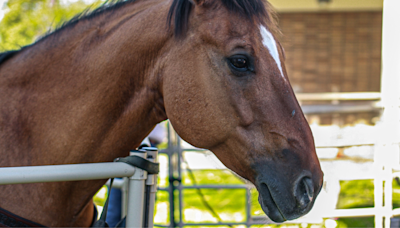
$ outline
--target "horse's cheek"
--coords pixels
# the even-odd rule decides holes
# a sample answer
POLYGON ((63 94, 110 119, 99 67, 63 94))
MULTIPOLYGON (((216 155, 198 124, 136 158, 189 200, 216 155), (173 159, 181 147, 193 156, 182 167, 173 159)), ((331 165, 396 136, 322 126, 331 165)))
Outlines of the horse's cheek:
POLYGON ((166 109, 168 117, 170 120, 172 125, 176 131, 184 140, 197 147, 204 148, 211 148, 216 144, 223 140, 223 134, 220 133, 221 129, 218 122, 218 116, 215 111, 208 109, 203 101, 196 102, 194 98, 187 98, 174 102, 168 107, 169 102, 166 102, 166 109))
POLYGON ((225 140, 226 136, 225 130, 229 127, 223 112, 221 106, 218 102, 214 102, 211 97, 219 96, 214 93, 208 88, 202 87, 200 84, 187 79, 184 84, 178 81, 164 88, 164 102, 167 115, 177 133, 186 141, 195 146, 208 149, 225 140))

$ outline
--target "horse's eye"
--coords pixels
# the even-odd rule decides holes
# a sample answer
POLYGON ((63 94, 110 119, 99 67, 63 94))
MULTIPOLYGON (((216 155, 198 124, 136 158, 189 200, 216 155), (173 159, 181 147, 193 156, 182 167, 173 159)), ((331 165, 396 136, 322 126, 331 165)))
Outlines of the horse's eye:
POLYGON ((240 58, 240 57, 238 58, 234 58, 230 59, 231 64, 235 67, 240 69, 245 68, 247 68, 247 60, 244 58, 240 58))
POLYGON ((238 72, 245 73, 243 72, 253 71, 253 68, 251 62, 247 56, 246 55, 238 54, 239 55, 234 55, 228 58, 228 62, 230 66, 230 67, 234 72, 238 72))

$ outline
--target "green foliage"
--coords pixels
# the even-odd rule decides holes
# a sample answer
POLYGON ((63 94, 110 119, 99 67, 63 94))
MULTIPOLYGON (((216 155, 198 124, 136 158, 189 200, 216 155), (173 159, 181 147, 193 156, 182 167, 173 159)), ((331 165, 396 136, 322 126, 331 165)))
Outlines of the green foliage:
MULTIPOLYGON (((340 186, 341 186, 341 190, 338 203, 337 208, 341 209, 356 208, 366 208, 374 206, 374 184, 373 180, 358 180, 356 181, 341 181, 340 186)), ((374 217, 364 217, 362 218, 342 218, 338 219, 338 228, 355 227, 374 227, 374 217)), ((396 208, 400 207, 400 187, 398 183, 394 181, 392 185, 393 189, 393 207, 396 208)))
MULTIPOLYGON (((246 199, 246 191, 243 189, 202 189, 201 193, 214 211, 221 217, 223 222, 244 222, 246 213, 245 209, 246 199), (238 215, 242 219, 237 219, 238 215)), ((359 180, 355 181, 340 181, 341 189, 337 208, 342 209, 369 207, 373 207, 374 193, 374 185, 373 180, 359 180)), ((226 170, 196 170, 192 172, 195 176, 197 185, 223 185, 230 184, 234 185, 243 184, 243 180, 226 170)), ((204 219, 200 222, 216 222, 215 218, 201 199, 199 192, 195 189, 183 189, 183 211, 188 210, 193 210, 200 211, 204 214, 209 214, 208 219, 204 219)), ((337 219, 337 228, 366 227, 374 227, 374 217, 364 217, 362 218, 341 218, 337 219)), ((258 202, 258 193, 255 189, 251 189, 251 215, 264 215, 264 214, 258 202)), ((394 208, 400 207, 400 186, 395 182, 393 182, 393 202, 394 208)), ((288 227, 299 228, 304 226, 301 224, 271 224, 267 225, 255 225, 251 227, 287 228, 288 227)), ((165 204, 169 206, 169 196, 167 191, 157 191, 157 204, 165 204)), ((182 181, 185 186, 190 186, 194 184, 188 172, 183 172, 182 181)), ((94 198, 96 203, 100 205, 104 204, 106 190, 99 190, 103 193, 94 198)), ((178 210, 178 191, 175 191, 175 204, 176 208, 175 215, 177 219, 179 217, 178 210)), ((162 222, 163 226, 169 224, 170 216, 165 214, 166 220, 162 222)), ((185 214, 183 214, 184 222, 199 222, 193 221, 185 214)), ((324 227, 324 224, 310 224, 306 227, 324 227)), ((167 211, 159 212, 156 206, 156 213, 168 213, 167 211)), ((167 176, 162 182, 167 182, 168 178, 167 176)), ((227 227, 225 226, 214 226, 217 227, 227 227)))
MULTIPOLYGON (((374 207, 374 185, 373 180, 358 180, 354 181, 340 181, 341 188, 337 208, 341 209, 374 207)), ((240 213, 245 220, 245 191, 241 189, 201 189, 202 193, 213 209, 219 214, 224 213, 229 214, 240 213)), ((212 184, 243 184, 242 180, 228 171, 224 170, 198 170, 194 172, 196 181, 199 185, 212 184)), ((200 210, 206 213, 210 213, 201 201, 198 192, 193 189, 188 189, 183 191, 184 204, 182 208, 186 209, 190 208, 200 210)), ((374 227, 374 217, 364 217, 362 218, 340 218, 336 220, 339 228, 354 227, 374 227)), ((258 202, 258 193, 255 189, 251 189, 251 215, 262 215, 264 214, 258 202)), ((400 186, 395 182, 393 182, 393 202, 394 208, 400 207, 400 186)), ((273 225, 257 225, 253 227, 302 227, 302 224, 277 224, 273 225)), ((185 185, 191 185, 193 182, 185 171, 183 174, 183 180, 185 185)), ((312 225, 310 224, 306 227, 324 227, 324 224, 318 224, 312 225)), ((234 222, 233 220, 225 219, 224 222, 234 222)), ((187 220, 184 215, 184 222, 191 222, 193 221, 187 220)), ((211 220, 205 220, 202 222, 216 222, 211 220)), ((165 200, 169 200, 166 196, 165 200)), ((176 194, 176 199, 179 197, 176 194)))
POLYGON ((339 201, 337 205, 337 209, 359 208, 372 207, 374 206, 374 184, 373 180, 359 180, 357 181, 341 181, 340 184, 341 190, 339 196, 339 201))
POLYGON ((399 182, 398 182, 394 180, 392 183, 393 193, 392 198, 393 208, 400 208, 400 186, 399 182))
MULTIPOLYGON (((373 180, 358 180, 356 181, 341 181, 340 184, 341 189, 337 206, 338 209, 361 208, 370 207, 374 207, 374 184, 373 180)), ((365 217, 361 218, 338 218, 338 228, 363 227, 374 227, 374 217, 365 217)))
POLYGON ((157 223, 157 224, 168 225, 170 222, 170 217, 169 210, 166 210, 164 211, 158 211, 158 209, 157 205, 164 204, 166 205, 168 209, 169 209, 169 196, 168 192, 164 191, 157 191, 156 195, 156 199, 155 214, 162 213, 166 213, 162 216, 166 218, 166 219, 162 221, 157 223))
POLYGON ((350 228, 369 227, 374 227, 374 217, 361 217, 359 218, 342 218, 338 219, 338 224, 337 228, 350 228))
MULTIPOLYGON (((213 184, 211 185, 220 184, 225 184, 236 185, 243 184, 243 182, 238 176, 234 175, 228 170, 194 170, 193 173, 195 177, 195 180, 198 185, 208 185, 213 184)), ((188 172, 184 172, 182 180, 184 185, 188 185, 190 186, 194 184, 190 177, 188 172)))
MULTIPOLYGON (((242 219, 236 222, 244 222, 245 220, 245 190, 243 189, 201 189, 202 193, 205 199, 211 207, 218 215, 225 214, 229 214, 240 213, 242 219)), ((203 211, 210 214, 212 218, 212 216, 203 203, 196 189, 188 189, 183 191, 184 197, 183 201, 184 203, 184 209, 195 209, 203 211)), ((184 217, 184 222, 194 222, 189 219, 184 217)), ((215 217, 211 220, 206 220, 203 222, 215 222, 215 217)), ((224 222, 234 222, 236 221, 228 219, 226 220, 223 219, 224 222)))
MULTIPOLYGON (((64 22, 68 21, 73 17, 86 9, 88 9, 90 5, 81 0, 71 3, 65 3, 60 0, 32 0, 28 1, 24 0, 8 0, 6 4, 6 13, 4 17, 0 22, 0 52, 7 50, 18 49, 21 47, 32 43, 36 40, 50 31, 60 26, 64 22)), ((90 8, 98 6, 103 1, 99 0, 95 0, 95 3, 92 4, 90 8)))
POLYGON ((107 198, 108 190, 107 186, 103 186, 95 195, 93 198, 93 200, 95 204, 100 206, 104 206, 105 202, 107 198))

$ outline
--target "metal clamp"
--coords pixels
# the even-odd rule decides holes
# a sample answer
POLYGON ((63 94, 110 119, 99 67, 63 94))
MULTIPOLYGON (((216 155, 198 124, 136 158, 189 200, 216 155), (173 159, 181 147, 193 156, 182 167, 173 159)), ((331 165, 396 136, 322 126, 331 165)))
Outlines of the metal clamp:
MULTIPOLYGON (((148 174, 158 174, 159 172, 159 163, 152 162, 144 158, 140 157, 136 155, 125 157, 116 159, 115 162, 123 162, 135 167, 137 167, 143 170, 147 171, 148 174)), ((130 151, 133 152, 137 152, 135 151, 130 151)))

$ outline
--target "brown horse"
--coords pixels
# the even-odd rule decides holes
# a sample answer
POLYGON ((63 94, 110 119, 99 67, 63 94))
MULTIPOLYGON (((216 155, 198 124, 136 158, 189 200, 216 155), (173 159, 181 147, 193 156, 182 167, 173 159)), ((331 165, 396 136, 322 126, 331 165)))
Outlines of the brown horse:
MULTIPOLYGON (((321 187, 323 175, 316 155, 312 134, 291 88, 284 65, 283 51, 276 39, 276 30, 269 5, 263 0, 134 0, 114 2, 74 19, 61 28, 30 46, 0 56, 0 161, 1 167, 98 162, 112 161, 115 157, 127 156, 129 150, 136 147, 158 122, 169 119, 180 136, 194 146, 212 150, 225 165, 241 176, 254 183, 259 192, 259 201, 267 215, 276 222, 298 218, 310 210, 321 187)), ((0 186, 0 207, 27 219, 48 226, 90 226, 94 212, 92 198, 95 193, 106 181, 90 181, 66 182, 0 186)))

